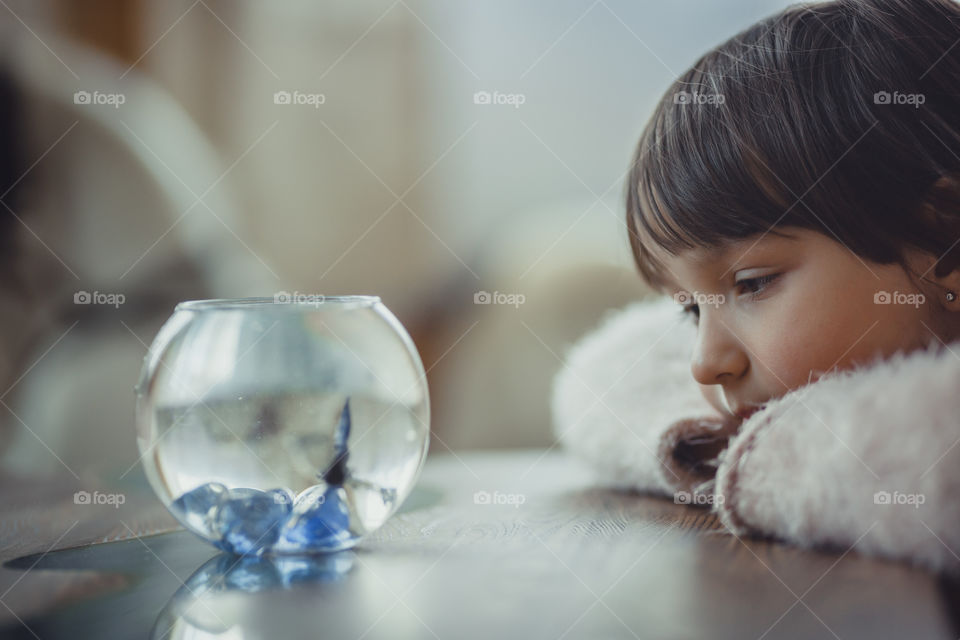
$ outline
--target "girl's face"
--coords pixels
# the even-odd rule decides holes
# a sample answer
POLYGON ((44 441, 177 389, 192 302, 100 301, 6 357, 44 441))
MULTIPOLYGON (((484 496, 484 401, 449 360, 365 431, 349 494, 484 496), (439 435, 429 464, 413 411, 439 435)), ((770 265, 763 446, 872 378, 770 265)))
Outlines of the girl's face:
MULTIPOLYGON (((881 265, 862 259, 832 238, 814 231, 791 228, 779 230, 792 236, 788 238, 763 233, 732 242, 719 251, 696 249, 674 256, 658 251, 672 285, 670 292, 694 317, 699 329, 691 364, 692 375, 717 409, 744 418, 749 410, 813 381, 832 369, 847 369, 902 350, 911 351, 933 342, 950 342, 960 337, 958 322, 943 303, 944 289, 916 278, 924 287, 918 289, 899 265, 881 265)), ((907 254, 912 270, 922 275, 931 262, 924 263, 919 254, 907 254)))

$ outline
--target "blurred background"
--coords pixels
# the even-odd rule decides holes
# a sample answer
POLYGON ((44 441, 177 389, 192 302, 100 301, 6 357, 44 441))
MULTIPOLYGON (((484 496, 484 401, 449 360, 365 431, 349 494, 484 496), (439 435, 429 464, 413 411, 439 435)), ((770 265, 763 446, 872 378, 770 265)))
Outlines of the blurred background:
POLYGON ((660 94, 704 51, 788 3, 771 0, 548 0, 514 1, 367 0, 350 2, 201 0, 1 0, 0 5, 0 261, 0 454, 7 473, 116 478, 136 463, 133 387, 149 343, 178 300, 290 294, 378 294, 409 330, 428 370, 433 412, 431 451, 550 445, 549 387, 567 348, 607 312, 648 294, 633 271, 623 219, 623 180, 636 140, 660 94))

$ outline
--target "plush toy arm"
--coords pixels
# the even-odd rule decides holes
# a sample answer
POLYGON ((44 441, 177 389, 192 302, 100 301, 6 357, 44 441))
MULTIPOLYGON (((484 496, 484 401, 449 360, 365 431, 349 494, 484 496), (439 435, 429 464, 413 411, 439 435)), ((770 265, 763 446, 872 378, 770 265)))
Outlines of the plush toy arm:
POLYGON ((777 399, 749 418, 720 457, 714 508, 725 525, 737 535, 765 534, 805 546, 824 545, 905 560, 931 568, 955 571, 960 567, 960 372, 960 343, 947 350, 918 351, 844 373, 835 373, 777 399))
POLYGON ((636 303, 607 315, 599 327, 579 340, 567 353, 566 364, 554 380, 551 403, 554 432, 562 445, 592 466, 601 480, 611 485, 665 494, 691 490, 716 474, 710 462, 737 427, 736 422, 724 417, 706 400, 690 371, 690 360, 697 327, 681 315, 679 306, 671 298, 661 297, 636 303))

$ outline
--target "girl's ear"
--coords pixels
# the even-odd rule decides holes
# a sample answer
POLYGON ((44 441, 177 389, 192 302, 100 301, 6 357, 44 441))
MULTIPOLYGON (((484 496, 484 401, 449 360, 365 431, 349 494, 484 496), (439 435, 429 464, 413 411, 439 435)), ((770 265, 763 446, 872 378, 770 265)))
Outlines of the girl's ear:
POLYGON ((911 261, 915 266, 913 271, 925 281, 936 286, 935 292, 941 304, 952 310, 960 310, 960 174, 948 174, 942 176, 933 183, 927 193, 919 212, 919 221, 932 231, 948 241, 948 248, 940 255, 935 256, 927 252, 910 251, 911 261))
POLYGON ((936 298, 936 302, 943 308, 953 311, 960 311, 960 268, 955 268, 951 271, 942 275, 937 275, 943 260, 929 253, 910 248, 906 250, 909 267, 909 274, 914 283, 919 287, 924 294, 931 298, 936 298))
MULTIPOLYGON (((917 285, 928 298, 935 298, 937 304, 948 311, 960 311, 960 267, 942 276, 936 276, 939 263, 936 257, 928 253, 921 253, 914 250, 908 250, 909 253, 920 257, 909 259, 911 275, 923 282, 917 285)), ((914 284, 918 283, 918 280, 914 279, 914 284)))

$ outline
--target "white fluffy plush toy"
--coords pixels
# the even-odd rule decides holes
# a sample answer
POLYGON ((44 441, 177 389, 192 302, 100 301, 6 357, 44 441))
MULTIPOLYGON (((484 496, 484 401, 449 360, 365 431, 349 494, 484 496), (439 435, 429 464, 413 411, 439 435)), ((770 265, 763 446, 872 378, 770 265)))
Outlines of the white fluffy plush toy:
POLYGON ((895 356, 844 372, 833 372, 775 399, 744 421, 725 418, 705 400, 691 374, 690 359, 697 331, 692 322, 683 320, 673 299, 663 297, 641 301, 609 314, 598 327, 569 349, 564 367, 554 381, 552 404, 555 433, 562 445, 592 466, 602 484, 666 495, 679 502, 707 503, 727 528, 738 535, 763 534, 805 546, 828 545, 907 561, 936 570, 958 573, 960 565, 960 342, 895 356))

